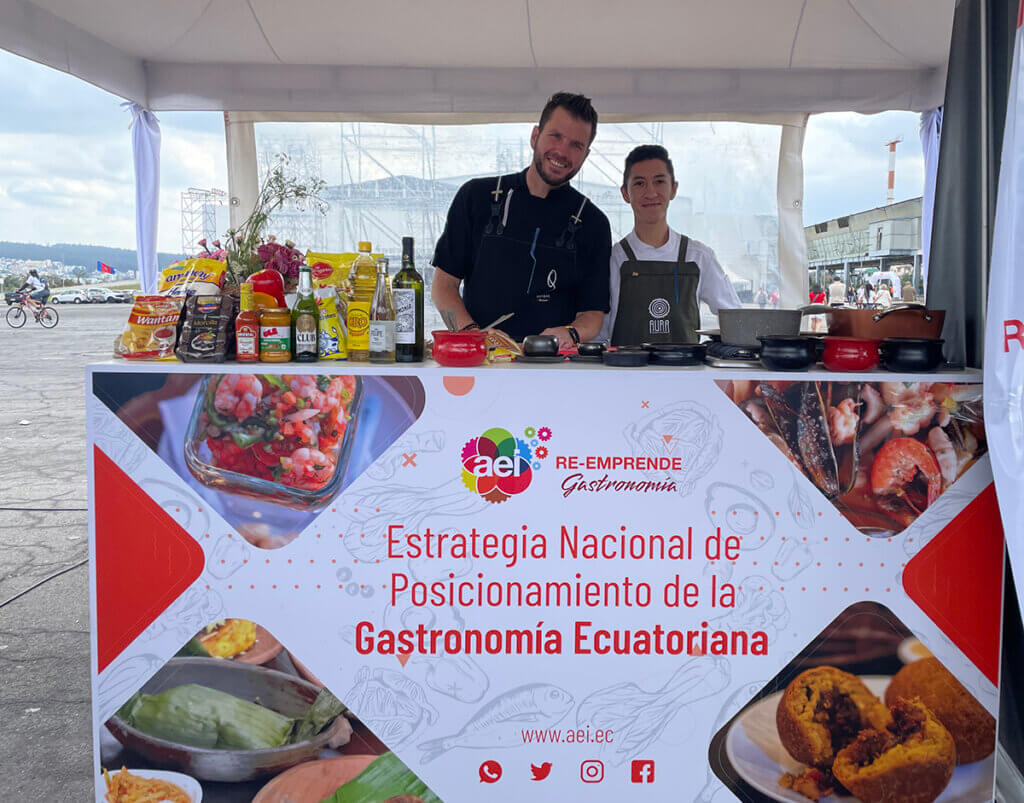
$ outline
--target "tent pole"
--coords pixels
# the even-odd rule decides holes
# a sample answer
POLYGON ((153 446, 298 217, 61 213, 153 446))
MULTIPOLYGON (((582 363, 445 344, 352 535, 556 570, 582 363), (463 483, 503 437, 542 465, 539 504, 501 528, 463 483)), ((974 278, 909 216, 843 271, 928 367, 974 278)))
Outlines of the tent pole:
POLYGON ((807 245, 803 219, 803 181, 804 177, 802 153, 808 115, 804 115, 800 125, 783 125, 780 141, 777 187, 778 239, 777 243, 780 280, 780 306, 784 308, 798 307, 807 303, 809 284, 807 245))
MULTIPOLYGON (((990 102, 991 87, 990 82, 989 49, 988 44, 990 11, 989 0, 981 0, 980 5, 981 23, 979 27, 980 47, 980 135, 979 162, 982 235, 979 242, 981 261, 979 275, 981 299, 988 299, 988 279, 990 247, 990 216, 989 173, 991 161, 990 102)), ((979 309, 979 319, 977 323, 977 331, 982 340, 985 329, 986 304, 982 303, 979 309)))
POLYGON ((254 128, 254 122, 237 122, 232 120, 229 112, 224 112, 224 118, 228 173, 230 222, 232 228, 238 229, 255 207, 259 192, 259 187, 254 128))

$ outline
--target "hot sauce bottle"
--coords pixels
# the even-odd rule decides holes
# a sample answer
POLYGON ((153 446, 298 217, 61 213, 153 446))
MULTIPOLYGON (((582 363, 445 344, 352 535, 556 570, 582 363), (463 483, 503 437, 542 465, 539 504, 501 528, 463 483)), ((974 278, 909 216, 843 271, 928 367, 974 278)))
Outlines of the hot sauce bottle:
POLYGON ((247 362, 259 360, 259 313, 255 310, 254 289, 251 283, 245 282, 240 285, 240 311, 236 318, 235 323, 237 354, 237 361, 247 362))

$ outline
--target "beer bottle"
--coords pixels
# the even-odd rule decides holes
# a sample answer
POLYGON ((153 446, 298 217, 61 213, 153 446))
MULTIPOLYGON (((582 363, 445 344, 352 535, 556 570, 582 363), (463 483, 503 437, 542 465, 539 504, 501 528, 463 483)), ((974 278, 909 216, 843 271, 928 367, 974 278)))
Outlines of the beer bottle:
POLYGON ((414 266, 414 239, 410 237, 402 237, 402 268, 394 277, 392 284, 396 316, 396 362, 419 362, 423 360, 424 350, 424 279, 414 266))
POLYGON ((297 362, 315 362, 318 358, 318 327, 319 311, 313 293, 310 266, 302 265, 300 269, 296 303, 292 311, 293 359, 297 362))

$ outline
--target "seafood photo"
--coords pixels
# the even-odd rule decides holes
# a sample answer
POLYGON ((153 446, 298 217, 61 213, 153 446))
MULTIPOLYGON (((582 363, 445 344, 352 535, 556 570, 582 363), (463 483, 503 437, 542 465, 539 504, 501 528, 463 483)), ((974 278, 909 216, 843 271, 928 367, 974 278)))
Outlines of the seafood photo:
POLYGON ((905 529, 987 451, 982 415, 982 385, 941 382, 806 382, 731 380, 716 383, 785 456, 861 531, 874 535, 892 535, 905 529))
POLYGON ((323 503, 339 485, 344 471, 345 446, 351 439, 361 380, 355 376, 240 374, 208 376, 200 394, 186 441, 186 459, 189 469, 203 484, 236 493, 308 508, 323 503))

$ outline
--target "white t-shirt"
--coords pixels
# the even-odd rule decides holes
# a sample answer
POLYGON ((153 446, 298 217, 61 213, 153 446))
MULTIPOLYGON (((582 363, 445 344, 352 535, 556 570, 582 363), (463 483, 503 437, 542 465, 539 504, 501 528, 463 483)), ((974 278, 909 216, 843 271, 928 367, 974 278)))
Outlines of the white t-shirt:
POLYGON ((36 292, 40 290, 44 289, 45 285, 41 279, 35 276, 28 276, 26 280, 25 284, 28 285, 32 292, 36 292))
MULTIPOLYGON (((690 238, 684 260, 696 263, 700 271, 697 289, 697 301, 706 303, 716 316, 721 308, 738 308, 742 306, 735 290, 710 247, 692 238, 690 238)), ((681 235, 670 228, 668 242, 657 249, 641 241, 633 230, 625 237, 638 261, 677 262, 681 235)), ((610 313, 606 315, 599 339, 610 342, 616 317, 620 292, 620 267, 626 260, 626 255, 621 243, 617 242, 612 249, 610 260, 610 313)))

